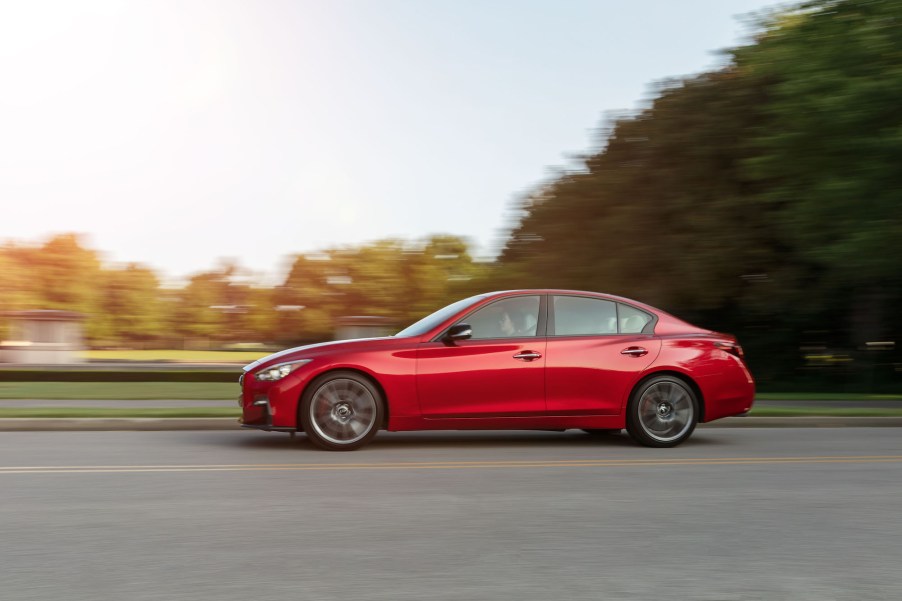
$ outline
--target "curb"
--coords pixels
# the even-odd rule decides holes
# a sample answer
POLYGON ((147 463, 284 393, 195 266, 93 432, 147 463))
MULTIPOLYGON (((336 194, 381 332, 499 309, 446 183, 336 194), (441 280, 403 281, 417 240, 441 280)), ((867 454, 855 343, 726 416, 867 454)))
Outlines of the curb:
POLYGON ((902 427, 902 417, 859 417, 837 416, 810 416, 788 417, 757 417, 746 416, 742 417, 729 417, 705 424, 699 424, 699 428, 826 428, 849 427, 902 427))
MULTIPOLYGON (((190 430, 237 430, 241 427, 234 417, 225 418, 0 418, 0 432, 21 431, 167 431, 190 430)), ((810 416, 808 417, 736 417, 723 419, 707 424, 700 424, 699 428, 826 428, 849 427, 902 427, 902 417, 860 417, 810 416)))

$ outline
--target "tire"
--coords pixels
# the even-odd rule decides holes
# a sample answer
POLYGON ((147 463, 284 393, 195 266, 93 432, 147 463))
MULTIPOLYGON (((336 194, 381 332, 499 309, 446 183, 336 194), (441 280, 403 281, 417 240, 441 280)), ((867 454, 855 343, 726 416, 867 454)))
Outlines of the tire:
POLYGON ((696 395, 685 381, 673 376, 662 375, 653 377, 643 382, 634 390, 627 407, 627 432, 637 442, 645 446, 661 448, 677 446, 691 436, 698 422, 699 406, 696 395))
POLYGON ((321 449, 333 451, 349 451, 363 447, 375 437, 384 419, 384 400, 380 392, 371 381, 355 372, 347 371, 336 371, 324 374, 313 381, 304 391, 299 408, 299 421, 311 442, 321 449))

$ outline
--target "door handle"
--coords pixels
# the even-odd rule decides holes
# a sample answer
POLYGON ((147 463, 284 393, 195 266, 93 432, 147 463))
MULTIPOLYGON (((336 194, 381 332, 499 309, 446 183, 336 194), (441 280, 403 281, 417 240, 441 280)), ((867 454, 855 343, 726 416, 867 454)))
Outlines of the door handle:
POLYGON ((645 355, 649 352, 645 348, 639 347, 629 347, 622 350, 621 354, 625 355, 629 355, 635 357, 640 357, 645 355))
POLYGON ((540 353, 533 351, 524 351, 514 355, 513 358, 529 362, 542 357, 540 353))

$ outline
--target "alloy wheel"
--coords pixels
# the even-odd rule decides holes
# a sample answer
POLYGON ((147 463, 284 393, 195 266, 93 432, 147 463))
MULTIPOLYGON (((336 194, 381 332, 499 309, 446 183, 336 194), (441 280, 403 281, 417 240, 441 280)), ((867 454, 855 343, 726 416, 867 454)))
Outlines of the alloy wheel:
POLYGON ((694 425, 696 405, 690 392, 683 385, 671 380, 663 380, 654 383, 644 390, 636 406, 638 421, 645 434, 655 441, 665 444, 680 440, 694 425))
POLYGON ((376 425, 377 413, 377 400, 369 389, 358 381, 347 378, 336 378, 323 383, 313 394, 309 407, 309 423, 321 438, 334 445, 352 445, 365 438, 376 425))

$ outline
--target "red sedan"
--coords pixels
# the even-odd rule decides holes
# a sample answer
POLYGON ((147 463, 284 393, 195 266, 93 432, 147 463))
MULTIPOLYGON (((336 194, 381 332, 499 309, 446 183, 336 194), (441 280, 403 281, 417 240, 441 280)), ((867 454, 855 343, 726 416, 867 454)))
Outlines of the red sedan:
POLYGON ((734 337, 699 328, 661 311, 629 299, 596 293, 559 290, 521 290, 481 294, 446 306, 391 337, 313 344, 272 354, 245 367, 241 380, 242 426, 270 431, 305 432, 313 444, 328 450, 352 450, 367 444, 379 430, 582 429, 592 433, 626 430, 639 444, 671 448, 689 438, 698 423, 745 413, 753 404, 754 382, 744 362, 742 350, 734 337))

